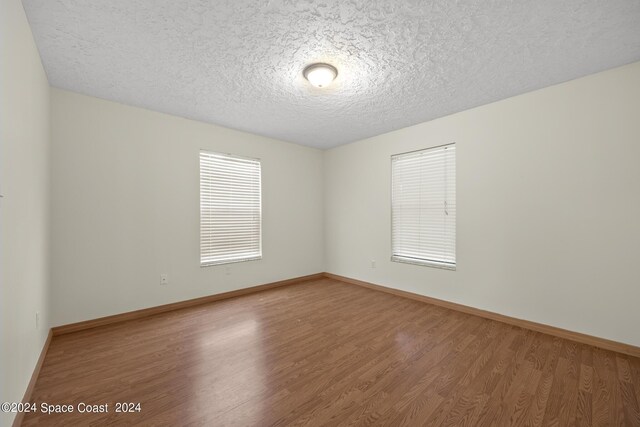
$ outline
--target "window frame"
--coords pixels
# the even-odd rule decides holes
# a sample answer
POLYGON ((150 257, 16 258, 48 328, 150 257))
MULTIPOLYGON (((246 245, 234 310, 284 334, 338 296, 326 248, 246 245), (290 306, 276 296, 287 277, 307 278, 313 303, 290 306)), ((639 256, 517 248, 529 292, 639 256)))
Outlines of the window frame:
POLYGON ((198 200, 199 216, 199 251, 200 257, 199 264, 201 268, 244 262, 261 260, 263 257, 263 225, 262 202, 262 160, 257 158, 242 156, 206 149, 200 149, 198 152, 198 160, 199 196, 198 200), (259 171, 258 176, 258 206, 259 212, 258 231, 258 254, 254 256, 250 256, 242 258, 227 259, 216 261, 203 262, 203 255, 202 246, 203 242, 202 235, 203 230, 202 225, 203 220, 202 197, 202 153, 221 157, 246 161, 257 162, 259 171))
POLYGON ((389 161, 390 167, 390 234, 391 252, 390 261, 400 263, 435 268, 452 271, 456 271, 458 266, 457 247, 457 164, 457 145, 455 141, 450 143, 398 153, 392 154, 389 161), (456 177, 455 188, 456 207, 455 236, 454 243, 455 247, 454 252, 454 263, 445 262, 438 260, 394 255, 394 206, 393 202, 394 198, 394 175, 393 158, 400 156, 448 147, 450 146, 455 147, 454 161, 455 169, 454 176, 456 177))

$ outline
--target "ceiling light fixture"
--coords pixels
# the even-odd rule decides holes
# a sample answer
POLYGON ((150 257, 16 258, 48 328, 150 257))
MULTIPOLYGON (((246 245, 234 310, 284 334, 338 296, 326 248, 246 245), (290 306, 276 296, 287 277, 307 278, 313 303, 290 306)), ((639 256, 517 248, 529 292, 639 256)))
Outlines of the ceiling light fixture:
POLYGON ((322 88, 328 85, 336 78, 338 73, 337 69, 333 66, 325 63, 315 63, 306 67, 303 72, 304 77, 315 87, 322 88))

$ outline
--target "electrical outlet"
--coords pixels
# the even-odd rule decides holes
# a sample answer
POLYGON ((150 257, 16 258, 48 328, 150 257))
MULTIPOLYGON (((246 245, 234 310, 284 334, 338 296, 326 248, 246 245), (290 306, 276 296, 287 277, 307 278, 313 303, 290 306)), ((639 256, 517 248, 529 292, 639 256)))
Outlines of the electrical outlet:
POLYGON ((39 329, 40 323, 40 314, 41 313, 37 312, 35 314, 35 321, 36 329, 39 329))
POLYGON ((376 268, 376 262, 375 260, 371 260, 371 268, 374 269, 376 268))
POLYGON ((160 285, 168 285, 169 283, 169 279, 167 274, 161 274, 160 277, 160 285))

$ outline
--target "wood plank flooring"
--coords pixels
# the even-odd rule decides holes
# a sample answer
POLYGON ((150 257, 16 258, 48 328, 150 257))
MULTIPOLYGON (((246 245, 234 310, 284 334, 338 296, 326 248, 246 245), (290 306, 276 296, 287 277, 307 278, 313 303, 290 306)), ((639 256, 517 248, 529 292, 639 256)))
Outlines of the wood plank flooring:
POLYGON ((109 404, 110 413, 26 414, 24 426, 98 426, 107 425, 182 426, 399 425, 458 426, 522 425, 526 426, 613 425, 640 426, 640 359, 600 349, 462 313, 327 279, 323 279, 122 323, 54 337, 33 393, 32 402, 54 404, 109 404), (114 413, 115 402, 140 402, 141 413, 114 413))

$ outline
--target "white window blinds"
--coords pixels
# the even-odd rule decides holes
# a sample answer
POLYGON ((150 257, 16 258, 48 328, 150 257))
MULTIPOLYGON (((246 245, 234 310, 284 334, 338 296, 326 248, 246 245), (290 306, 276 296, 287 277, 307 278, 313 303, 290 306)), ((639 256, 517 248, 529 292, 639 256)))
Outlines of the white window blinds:
POLYGON ((456 167, 455 144, 392 156, 392 260, 396 261, 430 265, 454 269, 456 265, 456 167))
POLYGON ((259 160, 242 158, 216 153, 200 151, 200 228, 201 266, 252 260, 261 258, 261 167, 259 160))

